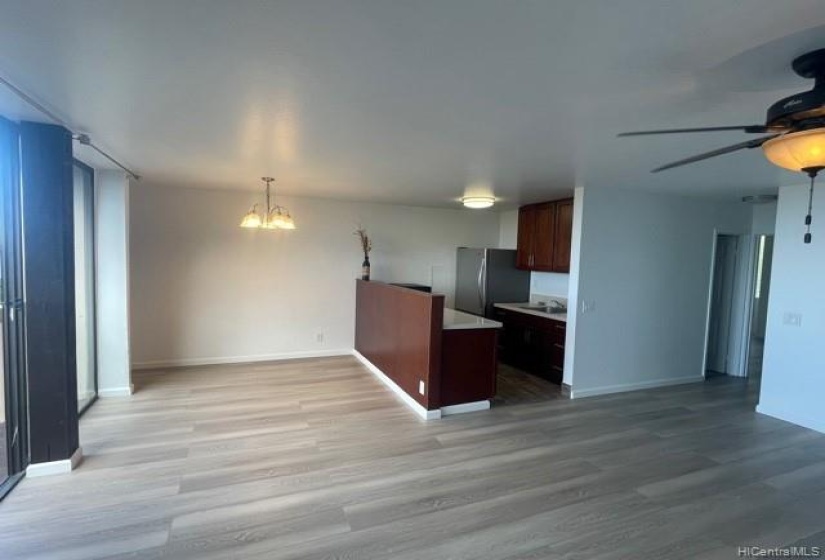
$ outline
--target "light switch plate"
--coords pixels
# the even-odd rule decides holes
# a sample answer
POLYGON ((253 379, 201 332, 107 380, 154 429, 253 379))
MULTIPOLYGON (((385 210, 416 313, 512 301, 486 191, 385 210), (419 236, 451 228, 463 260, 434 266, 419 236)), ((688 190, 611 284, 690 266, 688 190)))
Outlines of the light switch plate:
POLYGON ((802 315, 798 313, 786 312, 783 317, 783 324, 790 326, 800 327, 802 322, 802 315))

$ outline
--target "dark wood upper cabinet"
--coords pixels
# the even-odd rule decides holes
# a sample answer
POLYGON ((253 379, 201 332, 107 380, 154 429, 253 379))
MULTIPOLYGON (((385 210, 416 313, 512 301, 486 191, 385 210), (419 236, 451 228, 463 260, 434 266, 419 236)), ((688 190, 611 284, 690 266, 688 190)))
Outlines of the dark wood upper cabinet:
POLYGON ((524 206, 519 209, 518 226, 516 267, 522 269, 530 269, 532 264, 535 216, 535 206, 524 206))
POLYGON ((572 217, 573 199, 567 199, 559 201, 548 202, 524 206, 519 209, 517 252, 517 267, 521 269, 549 272, 569 272, 572 234, 572 217))
POLYGON ((569 273, 570 269, 570 263, 572 239, 573 205, 573 200, 565 200, 556 202, 555 227, 553 259, 553 270, 557 272, 562 272, 569 273))
POLYGON ((556 207, 555 203, 544 203, 536 206, 533 235, 533 259, 531 269, 538 271, 553 271, 555 245, 554 240, 556 225, 556 207))

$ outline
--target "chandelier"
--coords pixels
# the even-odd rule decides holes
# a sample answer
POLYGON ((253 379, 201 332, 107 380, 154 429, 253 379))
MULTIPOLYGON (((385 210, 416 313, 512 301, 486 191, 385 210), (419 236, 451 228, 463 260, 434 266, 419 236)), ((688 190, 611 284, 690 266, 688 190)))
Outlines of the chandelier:
POLYGON ((292 230, 296 229, 295 223, 287 209, 275 203, 275 196, 271 188, 271 184, 275 179, 271 177, 262 177, 262 181, 266 182, 266 209, 262 216, 258 211, 258 205, 256 202, 244 216, 239 227, 251 229, 281 229, 292 230))

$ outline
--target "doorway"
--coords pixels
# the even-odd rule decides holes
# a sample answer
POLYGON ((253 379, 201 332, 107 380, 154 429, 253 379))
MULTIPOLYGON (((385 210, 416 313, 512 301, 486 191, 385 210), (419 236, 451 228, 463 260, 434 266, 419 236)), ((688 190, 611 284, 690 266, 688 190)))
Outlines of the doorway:
POLYGON ((756 250, 754 268, 753 293, 751 303, 751 310, 746 352, 747 359, 746 374, 750 379, 757 380, 761 379, 766 330, 768 304, 774 243, 774 235, 758 235, 756 241, 756 250))
POLYGON ((710 295, 704 375, 707 379, 721 376, 748 377, 759 383, 764 345, 773 250, 773 235, 723 235, 716 235, 710 295))
POLYGON ((94 190, 94 170, 80 161, 75 160, 74 165, 73 184, 74 264, 76 357, 77 377, 77 403, 78 411, 81 415, 90 407, 97 397, 96 322, 95 297, 95 239, 94 216, 95 203, 94 190))
POLYGON ((734 293, 736 285, 736 265, 739 248, 739 237, 731 235, 718 235, 716 239, 716 246, 713 269, 713 273, 705 371, 705 378, 727 375, 731 372, 731 346, 734 300, 734 293))

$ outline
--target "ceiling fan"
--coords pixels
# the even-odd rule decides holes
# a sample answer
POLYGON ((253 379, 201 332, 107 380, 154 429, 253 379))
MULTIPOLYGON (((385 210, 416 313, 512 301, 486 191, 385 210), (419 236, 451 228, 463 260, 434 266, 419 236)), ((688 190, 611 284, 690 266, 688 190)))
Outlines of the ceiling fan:
POLYGON ((814 179, 819 172, 825 168, 825 49, 819 49, 793 59, 792 68, 800 77, 816 80, 813 89, 779 100, 769 107, 764 125, 725 126, 637 131, 620 133, 618 137, 726 131, 741 131, 748 134, 768 134, 763 136, 696 155, 664 165, 651 171, 655 173, 741 150, 761 147, 767 159, 777 166, 806 173, 811 179, 808 214, 805 221, 808 230, 804 239, 806 244, 811 242, 810 226, 814 179))

